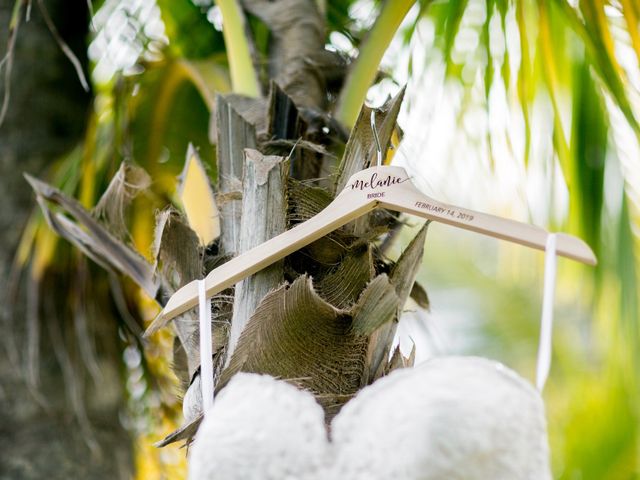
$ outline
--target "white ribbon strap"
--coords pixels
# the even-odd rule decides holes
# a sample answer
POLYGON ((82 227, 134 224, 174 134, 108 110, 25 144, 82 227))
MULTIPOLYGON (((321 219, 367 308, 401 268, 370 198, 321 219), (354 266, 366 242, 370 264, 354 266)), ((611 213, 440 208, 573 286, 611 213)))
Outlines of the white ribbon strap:
POLYGON ((549 373, 551 364, 552 342, 553 315, 554 293, 555 292, 557 259, 556 252, 556 234, 549 234, 547 238, 545 252, 545 261, 544 284, 540 336, 537 360, 536 379, 536 385, 539 391, 542 392, 549 373))
POLYGON ((200 357, 201 364, 200 375, 200 379, 202 392, 203 412, 205 413, 209 410, 213 403, 213 372, 212 349, 212 334, 211 325, 212 321, 211 310, 211 299, 206 298, 205 280, 198 280, 199 303, 200 357))

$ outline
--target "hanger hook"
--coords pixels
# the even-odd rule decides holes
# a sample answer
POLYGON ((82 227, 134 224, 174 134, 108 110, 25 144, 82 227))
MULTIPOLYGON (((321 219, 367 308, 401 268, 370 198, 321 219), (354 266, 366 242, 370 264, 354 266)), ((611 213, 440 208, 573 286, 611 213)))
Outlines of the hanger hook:
POLYGON ((374 139, 376 145, 377 159, 377 165, 379 168, 382 164, 382 151, 378 134, 376 126, 375 114, 375 110, 371 109, 371 128, 373 133, 374 139))

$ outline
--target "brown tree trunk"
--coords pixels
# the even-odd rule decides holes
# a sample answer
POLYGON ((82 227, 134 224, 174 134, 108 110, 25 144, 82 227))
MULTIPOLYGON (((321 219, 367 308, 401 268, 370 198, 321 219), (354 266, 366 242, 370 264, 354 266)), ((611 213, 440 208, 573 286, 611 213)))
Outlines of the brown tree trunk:
MULTIPOLYGON (((97 332, 95 349, 101 374, 99 382, 87 382, 78 396, 85 412, 84 429, 79 428, 78 409, 69 398, 69 360, 74 357, 58 348, 73 331, 66 319, 56 318, 45 308, 41 308, 37 328, 29 327, 30 315, 26 307, 25 287, 16 299, 7 295, 12 261, 20 234, 34 205, 34 195, 23 178, 23 171, 44 177, 48 165, 78 142, 85 127, 91 96, 83 90, 71 65, 53 39, 34 0, 30 22, 21 22, 18 34, 11 83, 11 94, 8 115, 0 129, 0 315, 2 331, 0 335, 0 479, 98 479, 130 478, 132 474, 132 441, 118 419, 124 405, 120 350, 116 322, 106 322, 103 315, 99 325, 90 325, 92 331, 97 332), (36 390, 26 383, 29 344, 37 346, 40 384, 36 390), (87 425, 91 425, 91 440, 88 442, 87 425)), ((87 5, 84 0, 44 0, 49 12, 60 33, 86 66, 86 43, 88 23, 87 5)), ((15 0, 0 0, 0 57, 5 54, 11 13, 15 0)), ((61 283, 68 280, 69 271, 52 272, 61 283)))

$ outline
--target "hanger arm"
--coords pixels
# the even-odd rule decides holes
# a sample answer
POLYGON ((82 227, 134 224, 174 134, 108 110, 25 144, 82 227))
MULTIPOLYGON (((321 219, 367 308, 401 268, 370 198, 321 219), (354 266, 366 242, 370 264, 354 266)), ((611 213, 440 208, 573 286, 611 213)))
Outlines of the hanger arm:
MULTIPOLYGON (((463 208, 440 202, 425 195, 411 185, 388 191, 385 199, 381 201, 380 206, 386 208, 402 212, 465 229, 540 250, 544 251, 549 232, 537 226, 463 208)), ((559 233, 557 237, 557 254, 590 265, 594 265, 598 262, 591 249, 585 242, 578 238, 570 235, 559 233)))
MULTIPOLYGON (((350 221, 374 209, 378 202, 366 199, 354 193, 347 195, 342 195, 314 217, 275 237, 237 256, 209 273, 205 279, 206 296, 209 298, 249 276, 271 265, 281 259, 344 225, 350 221)), ((146 338, 168 324, 170 320, 198 305, 198 285, 196 279, 182 287, 170 297, 164 308, 144 333, 146 338)))

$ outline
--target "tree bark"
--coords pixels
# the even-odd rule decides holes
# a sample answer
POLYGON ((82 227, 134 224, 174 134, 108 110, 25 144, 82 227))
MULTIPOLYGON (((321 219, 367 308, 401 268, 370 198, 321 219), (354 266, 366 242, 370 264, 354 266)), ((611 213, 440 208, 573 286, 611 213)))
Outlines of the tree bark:
MULTIPOLYGON (((83 418, 79 419, 77 406, 68 395, 70 374, 74 375, 73 355, 59 349, 74 335, 73 323, 43 307, 35 317, 26 309, 27 288, 21 288, 18 297, 7 296, 12 262, 22 229, 34 206, 34 195, 23 177, 23 171, 42 177, 50 163, 78 143, 85 128, 91 95, 83 90, 71 64, 57 45, 45 23, 37 1, 33 2, 30 22, 22 20, 17 36, 8 113, 4 123, 0 128, 0 317, 2 329, 0 336, 0 479, 95 479, 132 478, 132 441, 120 423, 119 415, 124 407, 121 365, 121 354, 115 321, 105 322, 105 315, 87 321, 91 331, 96 332, 96 356, 100 371, 99 381, 87 382, 74 399, 82 403, 83 418), (39 384, 36 390, 26 382, 28 344, 38 351, 39 384), (26 325, 35 318, 37 322, 35 332, 26 325)), ((86 67, 86 39, 88 31, 87 3, 83 0, 46 0, 45 4, 59 32, 86 67)), ((7 49, 8 28, 14 0, 0 0, 0 59, 7 49)), ((52 272, 61 289, 68 288, 69 271, 52 272)), ((85 366, 80 366, 78 375, 88 377, 85 366)), ((0 93, 5 86, 0 80, 0 93)))

